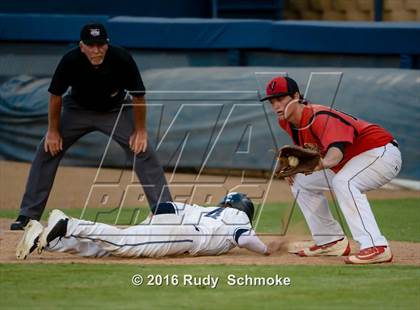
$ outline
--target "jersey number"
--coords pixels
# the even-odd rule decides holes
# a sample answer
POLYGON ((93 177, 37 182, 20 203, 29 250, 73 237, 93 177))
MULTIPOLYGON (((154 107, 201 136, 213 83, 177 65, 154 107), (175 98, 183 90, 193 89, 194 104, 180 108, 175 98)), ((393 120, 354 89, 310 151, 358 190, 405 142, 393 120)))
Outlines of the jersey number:
POLYGON ((217 219, 221 214, 224 210, 225 209, 221 207, 219 208, 218 208, 206 214, 205 217, 210 217, 214 219, 217 219))

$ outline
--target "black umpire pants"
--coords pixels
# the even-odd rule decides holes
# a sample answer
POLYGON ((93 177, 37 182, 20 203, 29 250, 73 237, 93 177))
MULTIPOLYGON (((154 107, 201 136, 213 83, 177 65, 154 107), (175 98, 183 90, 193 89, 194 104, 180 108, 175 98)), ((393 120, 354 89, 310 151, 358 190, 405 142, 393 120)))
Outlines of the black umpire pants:
MULTIPOLYGON (((121 114, 119 109, 108 112, 97 112, 84 109, 68 95, 63 98, 63 109, 61 117, 61 134, 63 141, 63 150, 55 156, 51 156, 50 152, 44 152, 44 144, 45 136, 41 141, 37 148, 35 157, 32 163, 21 205, 20 214, 34 219, 39 220, 45 208, 55 177, 58 166, 67 149, 83 136, 94 131, 99 131, 109 136, 113 133, 112 139, 118 143, 130 157, 134 155, 129 146, 129 138, 134 130, 134 120, 132 107, 126 107, 122 109, 121 114), (118 125, 115 124, 118 118, 118 125)), ((159 201, 173 201, 161 166, 154 151, 148 142, 147 151, 136 155, 134 169, 142 185, 149 204, 150 208, 154 208, 159 201)), ((125 103, 132 103, 129 100, 125 103)))

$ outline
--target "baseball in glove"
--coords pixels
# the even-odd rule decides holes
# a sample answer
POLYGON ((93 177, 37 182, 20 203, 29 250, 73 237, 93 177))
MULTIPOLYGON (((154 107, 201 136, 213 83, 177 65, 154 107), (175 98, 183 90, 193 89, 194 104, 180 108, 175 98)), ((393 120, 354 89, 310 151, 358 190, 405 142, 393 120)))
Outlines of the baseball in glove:
POLYGON ((275 175, 280 178, 294 175, 298 173, 308 173, 312 172, 319 163, 321 158, 319 152, 315 150, 293 145, 285 145, 279 150, 278 155, 278 163, 275 175))

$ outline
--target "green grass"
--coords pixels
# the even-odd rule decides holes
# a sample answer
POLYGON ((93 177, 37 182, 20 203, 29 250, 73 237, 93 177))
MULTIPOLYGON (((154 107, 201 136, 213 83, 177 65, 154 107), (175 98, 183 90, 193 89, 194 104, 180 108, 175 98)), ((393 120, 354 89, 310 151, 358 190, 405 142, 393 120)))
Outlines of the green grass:
MULTIPOLYGON (((420 199, 396 199, 394 200, 374 200, 370 201, 373 212, 382 233, 390 240, 420 242, 420 199)), ((287 220, 290 216, 290 224, 287 231, 292 232, 296 231, 300 233, 305 232, 309 235, 309 230, 306 225, 304 218, 298 206, 292 209, 292 204, 269 204, 263 209, 258 227, 258 231, 262 232, 277 233, 281 233, 285 231, 287 220)), ((342 224, 347 235, 351 235, 341 211, 337 212, 339 207, 330 202, 330 208, 334 216, 342 224)))
MULTIPOLYGON (((100 264, 72 264, 0 264, 0 309, 167 309, 351 309, 420 309, 420 268, 416 266, 381 265, 371 266, 297 266, 287 265, 281 266, 189 265, 170 265, 142 266, 142 260, 138 259, 138 265, 100 264), (150 274, 177 275, 181 281, 184 275, 189 274, 197 277, 209 275, 220 278, 218 286, 214 289, 204 286, 185 286, 181 284, 177 286, 135 286, 131 284, 131 277, 135 274, 140 274, 144 277, 150 274), (267 277, 277 275, 291 278, 291 285, 287 287, 267 286, 227 286, 227 274, 267 277)), ((420 211, 417 199, 372 200, 372 207, 382 231, 389 239, 420 242, 420 211)), ((258 228, 259 232, 279 233, 284 231, 284 225, 291 210, 291 204, 269 204, 263 210, 258 228)), ((88 209, 85 218, 110 223, 115 223, 116 212, 98 215, 98 209, 88 209)), ((304 221, 300 211, 297 207, 292 214, 289 231, 304 230, 304 221)), ((134 224, 136 208, 122 210, 118 224, 134 224)), ((14 218, 17 212, 13 210, 0 210, 0 217, 14 218)), ((82 209, 69 209, 63 211, 72 216, 79 217, 82 209)), ((148 213, 147 209, 141 209, 137 222, 141 221, 148 213)), ((48 216, 45 211, 44 220, 48 216)))
MULTIPOLYGON (((420 203, 418 199, 397 199, 393 200, 375 200, 371 201, 372 208, 382 233, 390 240, 409 241, 420 242, 420 203)), ((289 216, 291 216, 290 224, 286 231, 289 233, 305 233, 309 234, 306 224, 300 211, 297 206, 292 210, 292 203, 286 204, 268 204, 263 208, 257 228, 257 232, 280 234, 285 231, 287 221, 289 216)), ((149 211, 145 208, 126 208, 122 210, 117 224, 124 225, 139 223, 146 217, 149 211), (138 213, 137 221, 135 220, 138 213)), ((101 222, 114 224, 118 210, 116 209, 87 209, 84 218, 101 222)), ((17 211, 13 210, 0 210, 0 217, 12 218, 16 217, 17 211)), ((64 209, 63 211, 67 214, 74 217, 80 217, 82 209, 64 209)), ((332 203, 331 208, 334 215, 338 218, 336 209, 332 203)), ((347 233, 349 232, 342 214, 341 218, 347 233)), ((44 212, 43 219, 46 220, 48 216, 48 212, 44 212)))
POLYGON ((142 266, 140 259, 138 265, 96 265, 74 264, 69 265, 19 264, 0 264, 0 309, 186 309, 419 309, 419 285, 420 269, 414 266, 387 266, 382 268, 378 266, 225 266, 187 266, 183 265, 169 266, 142 266), (218 286, 214 289, 204 286, 184 286, 181 281, 181 285, 155 287, 143 285, 135 286, 131 284, 132 274, 141 274, 144 278, 149 274, 172 275, 176 274, 182 280, 184 275, 203 276, 209 275, 220 278, 218 286), (267 277, 277 274, 282 277, 291 277, 291 286, 227 286, 227 274, 267 277))

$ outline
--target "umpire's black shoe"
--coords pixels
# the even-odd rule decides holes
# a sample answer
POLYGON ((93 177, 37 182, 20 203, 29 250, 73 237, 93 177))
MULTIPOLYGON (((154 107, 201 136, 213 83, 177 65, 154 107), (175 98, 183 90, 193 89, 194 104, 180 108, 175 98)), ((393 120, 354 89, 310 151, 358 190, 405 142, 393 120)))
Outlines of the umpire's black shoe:
POLYGON ((27 216, 21 215, 19 215, 15 222, 12 223, 10 227, 10 230, 14 231, 17 230, 24 230, 25 227, 31 219, 27 216))

